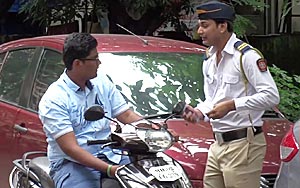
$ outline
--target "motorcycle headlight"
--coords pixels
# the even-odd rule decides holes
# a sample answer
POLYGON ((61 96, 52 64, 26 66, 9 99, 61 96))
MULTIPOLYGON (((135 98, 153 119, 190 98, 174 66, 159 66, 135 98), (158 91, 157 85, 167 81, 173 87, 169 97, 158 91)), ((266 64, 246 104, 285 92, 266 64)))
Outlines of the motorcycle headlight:
POLYGON ((163 151, 167 149, 172 146, 173 138, 171 134, 166 130, 162 129, 158 130, 150 129, 138 129, 137 131, 137 135, 148 145, 150 153, 151 152, 158 152, 163 151))

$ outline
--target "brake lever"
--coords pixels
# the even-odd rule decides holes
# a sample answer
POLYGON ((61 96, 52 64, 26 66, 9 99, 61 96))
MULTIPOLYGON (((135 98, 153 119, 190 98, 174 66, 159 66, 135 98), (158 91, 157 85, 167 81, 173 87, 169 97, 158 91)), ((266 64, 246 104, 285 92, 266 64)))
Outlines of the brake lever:
POLYGON ((114 142, 110 142, 102 145, 101 148, 102 150, 105 146, 106 147, 113 145, 116 145, 120 143, 115 141, 114 142))

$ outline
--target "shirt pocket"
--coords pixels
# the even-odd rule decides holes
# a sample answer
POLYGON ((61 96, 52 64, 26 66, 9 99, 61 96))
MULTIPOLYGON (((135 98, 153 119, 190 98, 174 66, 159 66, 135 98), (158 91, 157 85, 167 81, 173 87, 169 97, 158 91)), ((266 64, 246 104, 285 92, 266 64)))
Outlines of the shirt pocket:
POLYGON ((212 96, 213 96, 215 89, 216 85, 215 87, 216 83, 216 80, 215 82, 213 75, 207 75, 207 81, 208 87, 207 87, 209 95, 212 96))
POLYGON ((225 96, 229 97, 233 97, 235 93, 241 89, 240 87, 239 80, 240 82, 239 76, 227 75, 223 75, 224 88, 225 92, 225 96))
POLYGON ((70 114, 70 120, 74 129, 78 129, 84 127, 84 124, 85 122, 83 114, 84 114, 84 108, 82 107, 78 107, 80 108, 73 109, 70 114))

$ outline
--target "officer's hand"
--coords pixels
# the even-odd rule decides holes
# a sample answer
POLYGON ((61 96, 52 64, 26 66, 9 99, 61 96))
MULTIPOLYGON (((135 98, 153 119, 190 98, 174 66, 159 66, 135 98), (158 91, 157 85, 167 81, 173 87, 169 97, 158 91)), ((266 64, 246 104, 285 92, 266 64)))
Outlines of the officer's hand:
POLYGON ((183 118, 188 121, 193 123, 200 122, 198 121, 203 120, 204 117, 201 111, 192 107, 193 106, 187 105, 186 105, 185 109, 182 115, 183 118))
POLYGON ((233 100, 228 100, 230 101, 224 101, 217 104, 216 104, 212 110, 206 114, 209 118, 215 119, 219 119, 223 117, 229 112, 233 110, 235 110, 235 105, 233 100))

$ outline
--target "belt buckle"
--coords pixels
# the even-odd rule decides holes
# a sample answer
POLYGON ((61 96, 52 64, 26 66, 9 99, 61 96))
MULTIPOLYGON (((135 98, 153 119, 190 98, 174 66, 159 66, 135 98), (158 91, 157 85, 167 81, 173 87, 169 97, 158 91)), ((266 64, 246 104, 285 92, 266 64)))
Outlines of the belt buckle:
POLYGON ((213 133, 215 134, 215 138, 218 144, 218 145, 222 145, 224 142, 224 140, 222 136, 222 133, 218 132, 213 133))

